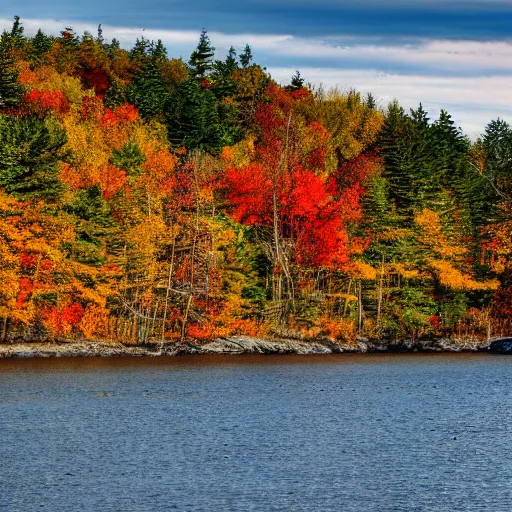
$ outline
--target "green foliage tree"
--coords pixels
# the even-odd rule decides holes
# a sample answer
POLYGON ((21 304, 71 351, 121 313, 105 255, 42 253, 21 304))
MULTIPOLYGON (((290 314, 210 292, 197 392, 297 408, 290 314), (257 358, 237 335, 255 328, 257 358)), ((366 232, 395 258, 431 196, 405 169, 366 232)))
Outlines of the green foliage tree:
POLYGON ((17 107, 21 100, 23 92, 23 88, 18 82, 18 78, 19 74, 16 68, 13 53, 13 47, 11 43, 11 36, 4 33, 0 37, 0 110, 13 109, 17 107))
POLYGON ((16 116, 0 115, 0 185, 4 187, 7 192, 19 199, 45 199, 51 201, 56 200, 64 189, 59 178, 59 160, 61 156, 61 150, 66 140, 65 133, 52 118, 43 119, 32 116, 16 116))
POLYGON ((243 68, 248 68, 252 62, 253 56, 251 48, 248 43, 246 44, 243 51, 239 57, 239 59, 240 63, 243 68))
POLYGON ((49 52, 52 46, 53 42, 53 38, 43 33, 41 29, 39 29, 36 34, 31 40, 32 52, 32 58, 37 61, 41 60, 44 55, 49 52))
POLYGON ((189 149, 201 149, 215 154, 219 152, 222 147, 233 144, 239 136, 239 130, 233 119, 228 116, 231 112, 223 110, 212 90, 208 88, 203 88, 192 72, 190 77, 183 83, 179 84, 175 92, 170 96, 165 108, 165 115, 167 123, 168 134, 171 144, 178 147, 183 146, 189 149))
POLYGON ((189 64, 196 77, 203 78, 213 69, 213 58, 215 50, 211 43, 206 31, 203 29, 201 33, 198 45, 191 55, 189 64))

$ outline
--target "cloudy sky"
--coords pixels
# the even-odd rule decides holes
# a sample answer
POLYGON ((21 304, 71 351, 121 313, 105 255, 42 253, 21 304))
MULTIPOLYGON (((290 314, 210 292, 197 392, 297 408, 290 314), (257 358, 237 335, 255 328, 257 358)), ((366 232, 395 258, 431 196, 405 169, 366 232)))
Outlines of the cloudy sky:
POLYGON ((249 42, 258 63, 267 67, 274 79, 286 84, 297 68, 308 82, 347 89, 353 87, 364 93, 372 91, 383 107, 395 97, 406 107, 415 107, 421 100, 433 118, 445 107, 465 132, 475 138, 492 118, 502 117, 512 123, 512 0, 177 0, 80 0, 19 0, 15 3, 5 0, 0 0, 0 26, 8 28, 15 13, 20 15, 28 35, 32 35, 40 27, 48 33, 58 34, 64 26, 71 25, 79 34, 86 30, 95 33, 98 23, 102 23, 105 37, 116 37, 128 49, 141 34, 150 39, 162 39, 168 48, 170 56, 188 57, 196 44, 201 28, 207 29, 220 59, 231 45, 240 48, 249 42))

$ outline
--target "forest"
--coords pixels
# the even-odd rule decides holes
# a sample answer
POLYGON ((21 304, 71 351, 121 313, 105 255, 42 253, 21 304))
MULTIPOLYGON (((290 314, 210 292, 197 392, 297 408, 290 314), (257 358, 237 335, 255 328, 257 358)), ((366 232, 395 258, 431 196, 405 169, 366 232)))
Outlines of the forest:
POLYGON ((463 134, 446 110, 433 120, 421 105, 408 112, 395 101, 383 107, 373 95, 312 86, 297 72, 286 86, 275 82, 265 68, 254 62, 250 45, 219 57, 205 30, 189 60, 170 57, 162 42, 139 38, 129 52, 116 41, 105 41, 100 24, 97 33, 78 35, 68 26, 57 36, 39 32, 26 38, 21 20, 15 16, 12 27, 0 36, 0 340, 30 340, 71 338, 139 344, 169 340, 203 340, 240 334, 262 337, 289 334, 308 339, 325 337, 350 343, 358 336, 387 340, 426 336, 477 337, 512 334, 512 127, 501 119, 491 120, 475 142, 463 134))

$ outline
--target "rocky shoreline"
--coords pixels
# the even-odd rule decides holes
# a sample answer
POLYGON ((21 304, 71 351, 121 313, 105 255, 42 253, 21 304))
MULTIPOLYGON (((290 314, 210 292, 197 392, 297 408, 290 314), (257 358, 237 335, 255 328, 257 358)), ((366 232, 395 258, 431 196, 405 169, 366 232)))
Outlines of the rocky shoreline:
POLYGON ((480 340, 458 340, 446 338, 435 338, 395 341, 387 342, 362 338, 353 343, 342 343, 326 338, 310 341, 283 338, 263 339, 246 336, 235 336, 215 339, 205 343, 185 342, 154 343, 141 346, 125 345, 118 343, 94 341, 63 341, 31 343, 0 344, 0 359, 21 358, 82 357, 143 356, 155 357, 166 356, 213 354, 295 354, 300 355, 356 353, 407 353, 430 352, 447 353, 488 351, 488 346, 480 340))

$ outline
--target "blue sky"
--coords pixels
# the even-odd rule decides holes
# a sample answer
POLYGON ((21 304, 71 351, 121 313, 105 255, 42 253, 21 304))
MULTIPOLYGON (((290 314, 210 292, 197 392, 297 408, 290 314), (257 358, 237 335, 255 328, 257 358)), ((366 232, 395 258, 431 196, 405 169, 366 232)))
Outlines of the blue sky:
POLYGON ((276 80, 286 83, 297 68, 310 83, 343 88, 355 87, 364 93, 372 91, 384 105, 395 97, 406 107, 413 107, 422 101, 434 118, 442 107, 448 109, 465 132, 474 137, 483 131, 485 123, 499 116, 512 122, 512 0, 357 0, 252 0, 246 1, 220 0, 81 0, 20 0, 15 4, 0 0, 0 26, 8 27, 14 14, 20 15, 29 35, 40 27, 50 33, 57 33, 69 23, 80 33, 86 30, 94 32, 98 23, 102 23, 105 37, 117 37, 128 49, 139 35, 164 41, 171 56, 188 56, 195 46, 200 30, 206 27, 220 58, 230 45, 240 48, 247 42, 252 46, 257 61, 268 69, 276 80))

